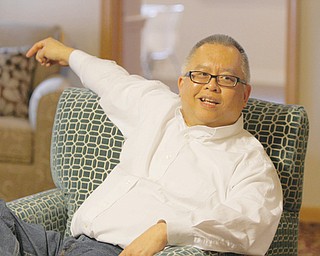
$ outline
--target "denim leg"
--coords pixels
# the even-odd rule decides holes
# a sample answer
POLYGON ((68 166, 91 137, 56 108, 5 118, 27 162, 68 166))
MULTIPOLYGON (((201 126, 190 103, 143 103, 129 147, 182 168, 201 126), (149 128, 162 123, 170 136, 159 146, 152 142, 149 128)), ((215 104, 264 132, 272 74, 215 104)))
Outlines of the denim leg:
POLYGON ((0 255, 16 256, 21 255, 29 255, 54 256, 58 255, 59 251, 62 246, 62 240, 61 236, 59 232, 51 231, 47 231, 40 225, 27 223, 22 221, 9 210, 6 206, 4 201, 0 200, 0 237, 1 235, 0 244, 0 255))
POLYGON ((123 249, 118 246, 113 245, 111 244, 99 242, 94 239, 88 237, 84 235, 82 235, 78 238, 74 238, 72 237, 65 239, 63 249, 60 255, 63 256, 77 256, 81 255, 92 256, 116 256, 120 254, 123 249))
POLYGON ((16 238, 13 234, 12 230, 3 222, 1 218, 0 219, 0 237, 1 235, 0 244, 0 255, 7 256, 16 256, 20 255, 20 251, 19 244, 16 238))

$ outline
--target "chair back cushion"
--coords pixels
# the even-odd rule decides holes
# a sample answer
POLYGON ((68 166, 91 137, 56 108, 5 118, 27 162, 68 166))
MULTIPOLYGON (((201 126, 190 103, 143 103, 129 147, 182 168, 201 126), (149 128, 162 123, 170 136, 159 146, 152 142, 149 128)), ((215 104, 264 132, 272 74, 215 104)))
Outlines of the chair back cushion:
POLYGON ((297 212, 300 210, 302 199, 303 178, 304 170, 304 163, 307 145, 309 127, 307 115, 304 107, 297 105, 288 105, 280 104, 254 99, 249 99, 247 106, 243 111, 244 115, 244 125, 245 129, 252 133, 262 144, 274 164, 280 178, 284 195, 284 209, 297 212))
MULTIPOLYGON (((71 219, 75 211, 89 195, 107 176, 113 168, 117 165, 123 142, 122 134, 107 117, 99 105, 97 95, 87 89, 79 88, 68 88, 63 93, 59 102, 53 132, 51 157, 52 173, 56 185, 64 191, 68 215, 66 235, 69 235, 71 219)), ((308 131, 308 120, 303 107, 299 106, 276 104, 255 99, 250 99, 244 111, 245 128, 260 140, 276 167, 283 187, 284 195, 284 207, 289 211, 299 212, 301 203, 303 170, 308 131)))
POLYGON ((57 187, 61 188, 65 195, 65 201, 68 215, 66 231, 66 236, 70 236, 70 225, 73 214, 94 189, 101 184, 113 168, 117 165, 121 150, 123 138, 120 132, 107 117, 99 105, 97 95, 87 89, 73 88, 68 88, 63 93, 58 104, 53 130, 51 154, 51 166, 53 179, 57 187))

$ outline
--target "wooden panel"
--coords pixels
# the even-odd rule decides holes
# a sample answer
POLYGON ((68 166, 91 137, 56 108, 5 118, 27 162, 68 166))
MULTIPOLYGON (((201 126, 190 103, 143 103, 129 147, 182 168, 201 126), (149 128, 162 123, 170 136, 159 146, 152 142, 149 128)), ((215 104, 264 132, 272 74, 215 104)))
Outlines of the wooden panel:
POLYGON ((298 80, 299 76, 298 71, 298 25, 299 21, 298 12, 299 8, 298 3, 300 1, 294 0, 287 0, 288 4, 288 19, 287 42, 287 59, 286 82, 286 104, 299 104, 298 89, 298 80))
POLYGON ((123 9, 123 4, 122 0, 101 0, 101 28, 100 51, 100 57, 102 58, 114 60, 121 65, 122 63, 122 41, 123 19, 122 15, 123 9))

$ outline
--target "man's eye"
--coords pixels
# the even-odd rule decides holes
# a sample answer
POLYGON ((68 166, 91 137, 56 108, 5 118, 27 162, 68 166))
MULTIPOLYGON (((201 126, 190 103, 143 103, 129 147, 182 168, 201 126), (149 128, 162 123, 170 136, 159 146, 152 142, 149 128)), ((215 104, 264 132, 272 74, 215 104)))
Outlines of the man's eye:
POLYGON ((197 75, 200 77, 205 77, 206 78, 210 76, 210 74, 203 72, 199 72, 197 75))
POLYGON ((233 82, 237 79, 235 77, 229 76, 220 76, 220 78, 221 80, 230 82, 231 81, 233 82))

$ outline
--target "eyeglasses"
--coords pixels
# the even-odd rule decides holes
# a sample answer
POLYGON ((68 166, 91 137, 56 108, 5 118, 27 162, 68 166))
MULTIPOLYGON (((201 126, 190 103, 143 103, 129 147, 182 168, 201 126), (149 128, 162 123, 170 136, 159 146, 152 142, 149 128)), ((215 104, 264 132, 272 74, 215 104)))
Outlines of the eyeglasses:
POLYGON ((239 81, 241 84, 246 84, 246 82, 242 80, 238 77, 230 75, 212 75, 212 74, 200 71, 190 71, 185 74, 185 77, 189 77, 192 82, 199 84, 206 84, 210 83, 211 79, 215 78, 217 84, 221 86, 230 87, 235 87, 239 81))

